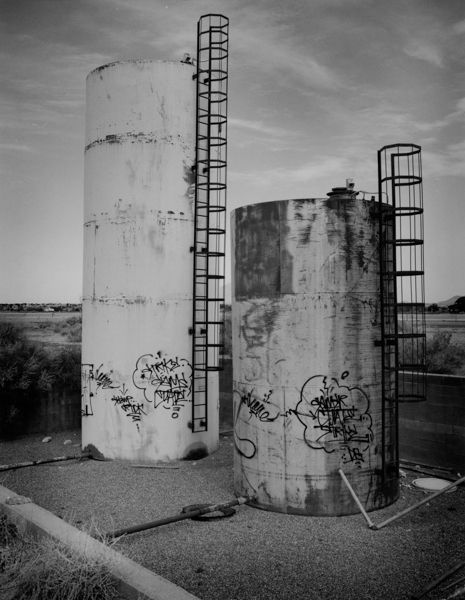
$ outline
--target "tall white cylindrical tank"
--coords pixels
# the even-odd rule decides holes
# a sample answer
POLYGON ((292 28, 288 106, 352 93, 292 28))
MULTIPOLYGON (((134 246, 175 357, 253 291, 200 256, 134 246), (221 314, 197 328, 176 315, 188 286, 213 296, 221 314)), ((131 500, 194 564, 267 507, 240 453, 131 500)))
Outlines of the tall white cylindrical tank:
POLYGON ((192 65, 179 62, 160 62, 136 60, 109 64, 92 71, 87 79, 86 145, 85 152, 85 200, 82 368, 82 444, 107 457, 140 460, 170 460, 204 455, 216 450, 218 443, 218 373, 209 373, 209 431, 193 434, 191 427, 192 388, 192 339, 189 330, 192 325, 193 297, 194 182, 195 142, 195 84, 192 65))
POLYGON ((394 502, 398 494, 398 477, 396 463, 396 434, 391 415, 383 414, 382 387, 379 252, 379 225, 375 203, 357 199, 351 194, 336 194, 328 198, 280 201, 245 206, 233 211, 231 228, 233 249, 232 322, 234 420, 235 455, 234 474, 236 494, 253 496, 255 506, 266 509, 307 515, 338 515, 354 513, 358 510, 338 471, 343 470, 368 511, 394 502))

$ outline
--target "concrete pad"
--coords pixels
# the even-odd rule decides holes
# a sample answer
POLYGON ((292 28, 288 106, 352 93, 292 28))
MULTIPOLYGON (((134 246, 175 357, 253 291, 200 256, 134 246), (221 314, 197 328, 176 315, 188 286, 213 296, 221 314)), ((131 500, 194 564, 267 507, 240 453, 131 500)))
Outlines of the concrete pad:
POLYGON ((129 559, 54 515, 50 512, 33 503, 30 499, 16 494, 5 487, 0 486, 0 513, 5 514, 21 531, 31 531, 41 536, 48 536, 64 544, 71 549, 101 563, 107 567, 116 581, 119 591, 131 600, 198 600, 198 598, 160 576, 129 559))

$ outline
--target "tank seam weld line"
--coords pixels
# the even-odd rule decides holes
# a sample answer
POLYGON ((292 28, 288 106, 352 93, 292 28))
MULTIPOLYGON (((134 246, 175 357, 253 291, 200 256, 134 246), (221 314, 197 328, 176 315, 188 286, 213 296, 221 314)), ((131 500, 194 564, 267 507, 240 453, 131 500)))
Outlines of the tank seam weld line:
POLYGON ((105 137, 96 139, 85 146, 85 152, 98 145, 107 144, 120 144, 129 141, 139 141, 145 143, 169 142, 174 142, 174 136, 158 136, 154 133, 145 133, 141 132, 137 133, 127 132, 128 133, 106 135, 105 137))

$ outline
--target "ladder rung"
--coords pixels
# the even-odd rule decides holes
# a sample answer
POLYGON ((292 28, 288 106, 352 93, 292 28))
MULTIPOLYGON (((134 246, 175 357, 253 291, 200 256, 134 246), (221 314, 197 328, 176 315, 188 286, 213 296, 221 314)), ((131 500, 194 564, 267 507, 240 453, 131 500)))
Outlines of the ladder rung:
POLYGON ((395 273, 396 277, 411 276, 417 276, 424 275, 424 271, 420 270, 406 270, 404 271, 396 271, 395 273))
POLYGON ((424 333, 398 333, 397 335, 395 334, 385 334, 385 336, 384 337, 390 340, 398 338, 401 339, 409 339, 426 338, 426 334, 424 333))
MULTIPOLYGON (((208 372, 212 372, 225 370, 221 367, 212 365, 212 366, 193 367, 194 372, 199 371, 203 373, 208 372)), ((201 377, 204 378, 204 376, 201 377)))
POLYGON ((422 339, 426 338, 426 334, 424 333, 402 333, 397 335, 398 338, 403 339, 422 339))

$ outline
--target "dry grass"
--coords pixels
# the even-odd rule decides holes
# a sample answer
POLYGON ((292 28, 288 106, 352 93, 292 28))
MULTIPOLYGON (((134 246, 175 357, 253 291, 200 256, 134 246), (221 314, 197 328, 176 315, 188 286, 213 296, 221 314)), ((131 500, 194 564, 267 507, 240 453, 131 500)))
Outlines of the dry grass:
POLYGON ((52 332, 61 336, 69 342, 81 342, 81 336, 82 324, 81 315, 70 317, 64 320, 63 319, 57 320, 50 319, 41 321, 36 325, 37 329, 47 332, 52 332))
POLYGON ((19 535, 16 529, 4 517, 0 517, 0 599, 9 600, 116 600, 121 598, 107 569, 98 563, 80 554, 74 552, 63 545, 51 539, 37 540, 31 536, 19 535))

